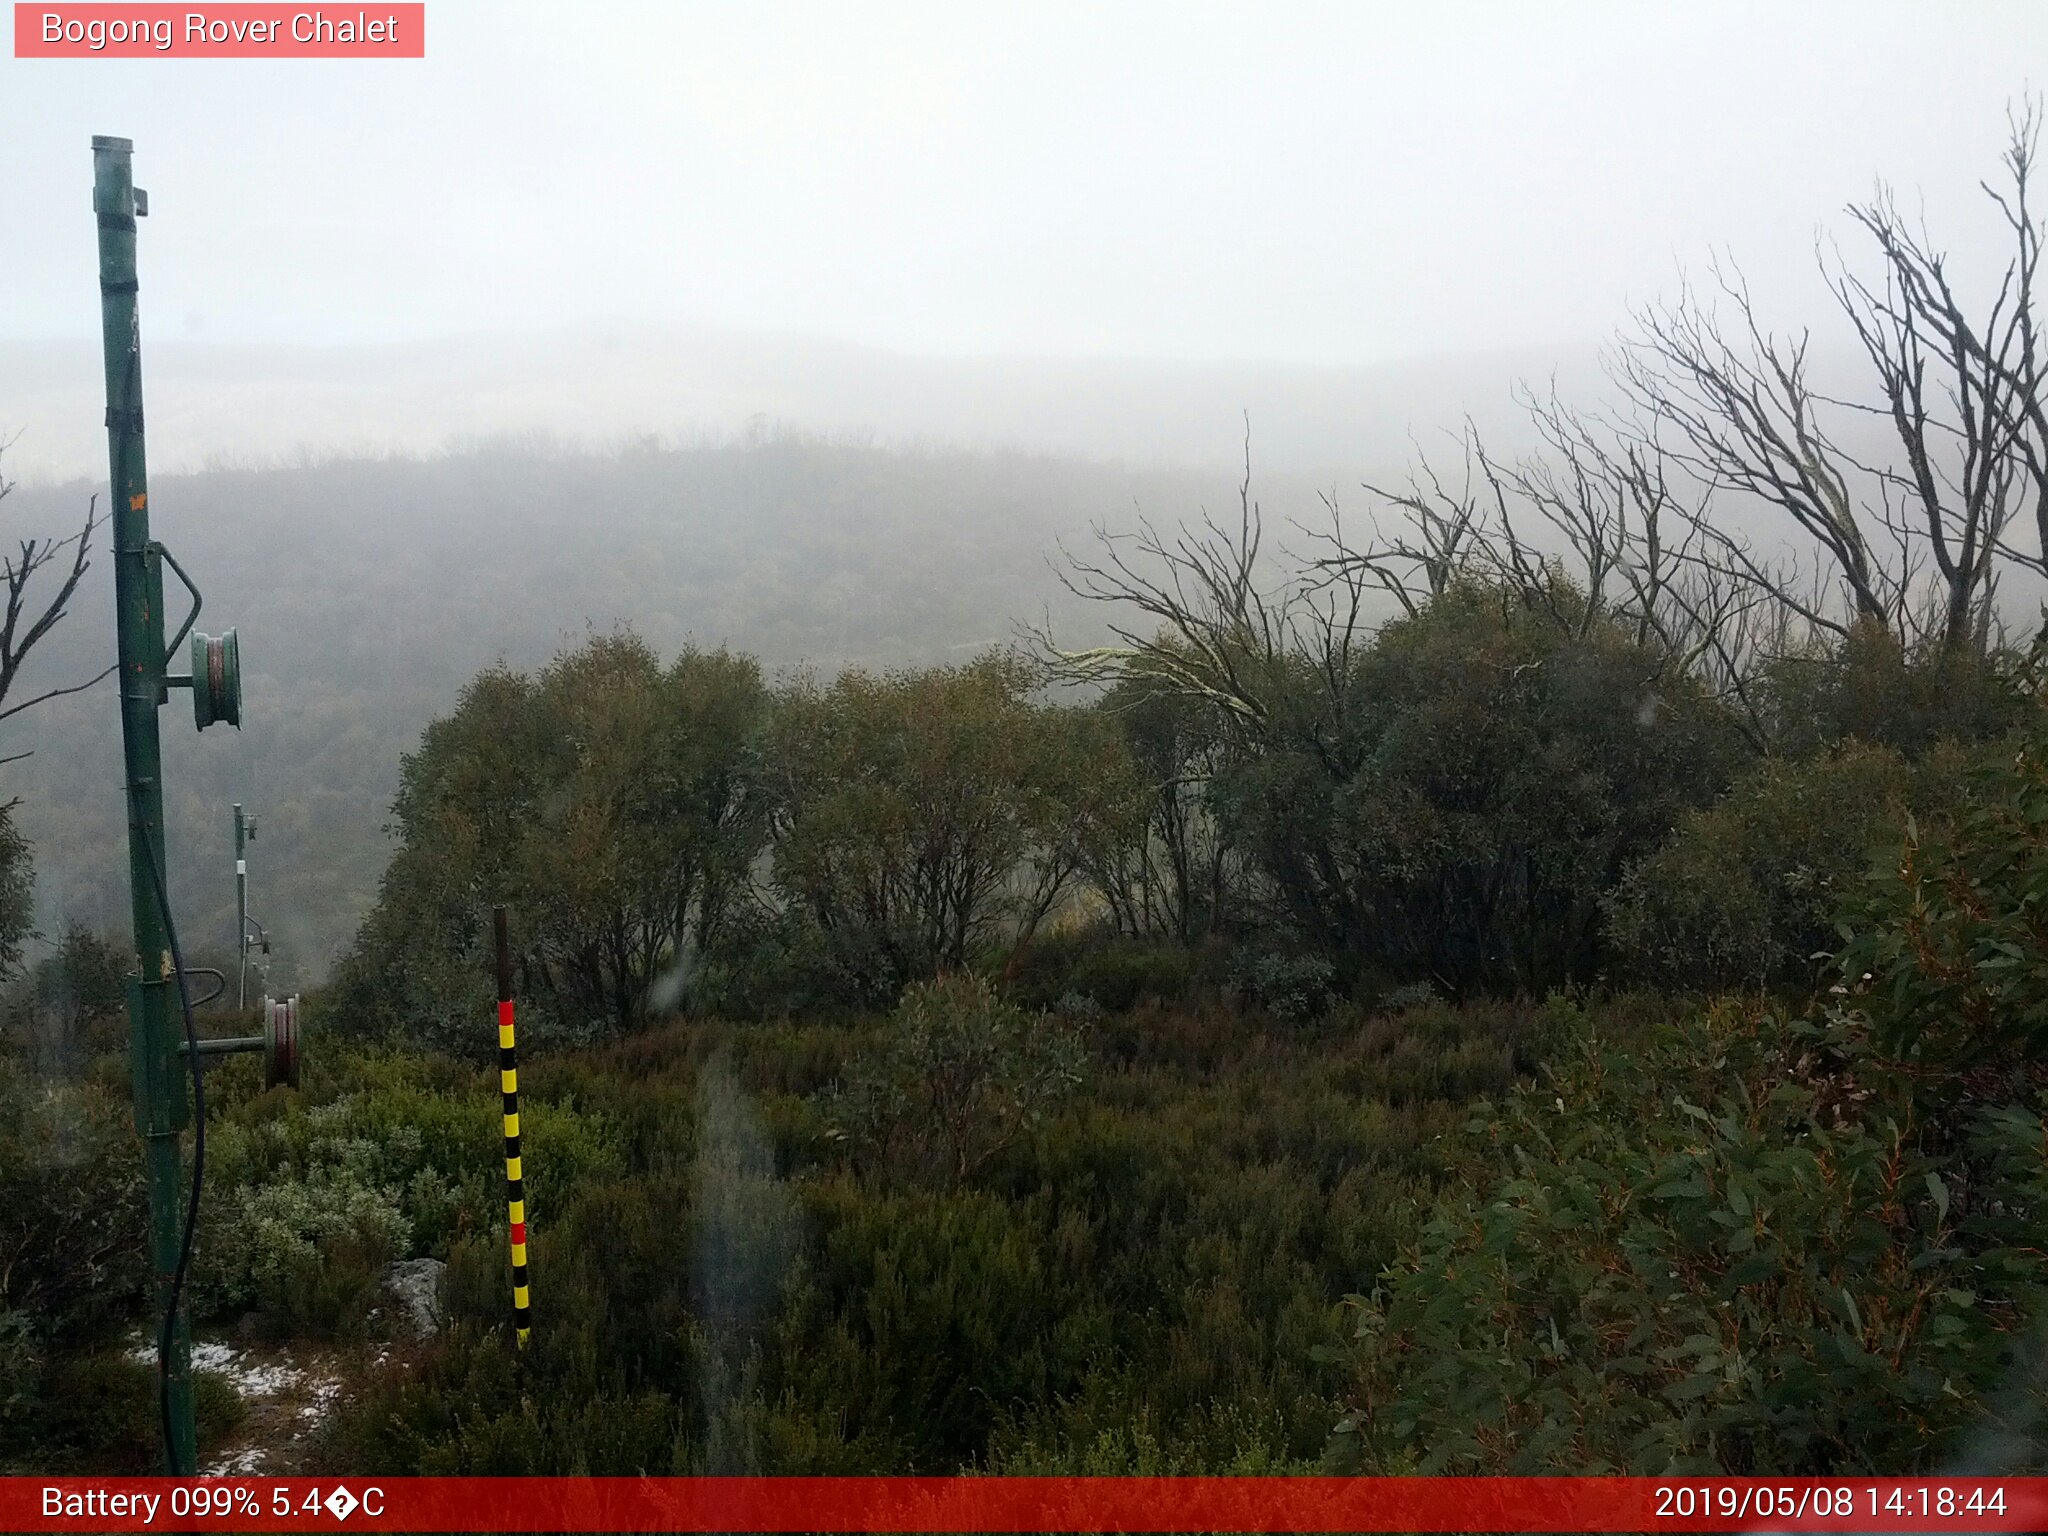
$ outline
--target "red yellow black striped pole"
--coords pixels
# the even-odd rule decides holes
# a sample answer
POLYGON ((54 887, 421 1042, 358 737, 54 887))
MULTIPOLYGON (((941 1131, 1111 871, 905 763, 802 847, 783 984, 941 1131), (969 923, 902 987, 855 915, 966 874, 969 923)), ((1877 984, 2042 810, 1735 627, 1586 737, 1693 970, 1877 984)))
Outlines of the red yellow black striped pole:
POLYGON ((494 907, 497 990, 497 1013, 503 1113, 510 1252, 512 1266, 514 1318, 518 1345, 523 1349, 529 1341, 531 1320, 527 1257, 527 1231, 523 1185, 510 955, 505 907, 494 907))

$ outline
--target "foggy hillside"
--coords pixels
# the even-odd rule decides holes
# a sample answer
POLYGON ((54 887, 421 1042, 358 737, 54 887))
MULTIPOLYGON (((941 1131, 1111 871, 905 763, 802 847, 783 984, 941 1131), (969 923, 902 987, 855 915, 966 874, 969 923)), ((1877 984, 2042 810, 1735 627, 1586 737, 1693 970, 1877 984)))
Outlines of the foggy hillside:
MULTIPOLYGON (((153 529, 208 595, 200 630, 237 626, 243 639, 246 728, 194 738, 185 694, 165 712, 174 879, 195 947, 232 952, 229 804, 239 797, 263 820, 252 866, 252 912, 272 929, 281 977, 317 978, 368 907, 388 852, 381 828, 403 755, 478 669, 497 658, 531 668, 586 632, 629 624, 666 655, 689 643, 757 654, 769 668, 869 666, 966 658, 1049 608, 1078 642, 1099 638, 1103 613, 1064 596, 1049 561, 1097 522, 1127 529, 1141 512, 1164 524, 1235 506, 1249 417, 1254 489, 1277 526, 1324 520, 1319 493, 1335 493, 1357 533, 1375 507, 1359 482, 1400 483, 1420 444, 1443 473, 1458 472, 1455 429, 1468 412, 1497 454, 1528 447, 1528 423, 1511 398, 1517 379, 1601 399, 1593 349, 1559 366, 1507 353, 1356 370, 918 358, 829 343, 626 327, 379 348, 264 352, 172 344, 148 350, 153 529)), ((39 919, 47 935, 71 917, 113 931, 127 923, 117 723, 109 694, 54 699, 0 729, 0 756, 34 746, 4 782, 36 851, 39 919)), ((101 385, 91 348, 12 345, 0 412, 19 435, 6 456, 12 527, 69 532, 102 480, 101 385)), ((83 596, 23 678, 36 691, 92 675, 111 655, 111 578, 104 540, 83 596)))
MULTIPOLYGON (((164 712, 174 876, 194 947, 232 952, 229 805, 239 797, 261 818, 250 906, 276 938, 280 977, 318 977, 372 898, 388 850, 381 831, 402 756, 478 668, 497 658, 532 667, 584 632, 628 623, 659 648, 729 645, 780 667, 882 666, 971 655, 1051 607, 1079 639, 1103 618, 1061 594, 1048 560, 1096 521, 1127 527, 1141 511, 1166 523, 1235 504, 1249 419, 1255 491, 1278 520, 1321 518, 1318 490, 1358 506, 1361 477, 1397 477, 1418 440, 1437 451, 1468 412, 1502 445, 1522 435, 1510 392, 1518 377, 1592 386, 1596 358, 1498 352, 1343 370, 1285 366, 925 357, 821 340, 625 323, 359 348, 228 348, 189 338, 146 344, 154 531, 198 578, 208 598, 200 630, 236 625, 244 641, 245 730, 193 734, 183 693, 164 712)), ((5 781, 36 850, 39 923, 51 935, 70 917, 116 931, 128 921, 118 800, 119 736, 110 697, 97 689, 0 725, 0 754, 35 747, 5 781)), ((0 376, 12 527, 67 532, 104 479, 104 386, 94 345, 9 342, 0 376)), ((111 654, 111 578, 104 540, 81 601, 30 664, 36 690, 90 675, 111 654)))
MULTIPOLYGON (((1128 524, 1138 506, 1163 520, 1234 506, 1237 477, 1007 452, 885 450, 781 435, 716 448, 629 448, 603 455, 508 444, 419 458, 337 458, 300 466, 156 476, 152 488, 153 529, 203 586, 202 631, 239 628, 244 666, 244 728, 193 733, 188 695, 175 693, 163 716, 174 882, 191 949, 232 953, 231 802, 241 798, 262 822, 251 860, 251 910, 277 937, 280 975, 318 976, 371 900, 388 851, 381 832, 402 756, 479 668, 498 658, 529 668, 588 632, 627 623, 667 655, 686 644, 746 650, 774 668, 964 659, 1050 608, 1066 633, 1091 638, 1101 617, 1064 597, 1048 563, 1058 537, 1084 537, 1090 521, 1128 524)), ((42 705, 0 729, 0 754, 35 749, 5 773, 36 856, 44 931, 72 916, 113 932, 127 922, 118 725, 112 694, 104 687, 42 705)), ((25 685, 38 690, 91 675, 112 653, 111 574, 103 539, 80 601, 37 656, 25 685)), ((7 504, 13 525, 56 532, 76 525, 91 485, 24 487, 7 504)), ((1304 516, 1317 506, 1310 487, 1262 475, 1258 489, 1276 516, 1304 516)))
MULTIPOLYGON (((407 1481, 508 1478, 507 1492, 610 1480, 680 1508, 696 1479, 1107 1484, 1357 1484, 1366 1526, 1373 1479, 1579 1477, 1548 1529, 1601 1529, 1617 1476, 1723 1498, 1800 1479, 1806 1529, 1890 1524, 1913 1490, 1952 1532, 2036 1525, 2026 1487, 2048 1449, 2048 377, 2042 0, 1174 5, 440 0, 304 49, 221 15, 54 17, 0 69, 0 1186, 0 1490, 165 1473, 252 1491, 380 1478, 403 1525, 407 1481), (305 1010, 236 1008, 238 806, 249 812, 250 991, 305 1010), (127 770, 123 713, 157 706, 162 758, 127 770), (239 710, 214 685, 227 630, 239 634, 239 710)), ((1113 1527, 1063 1498, 1005 1523, 1113 1527)), ((858 1492, 837 1524, 902 1523, 858 1492)))
MULTIPOLYGON (((159 470, 277 459, 301 448, 429 452, 466 440, 536 432, 604 446, 646 431, 677 441, 725 440, 736 432, 786 426, 891 445, 1015 448, 1153 464, 1234 466, 1248 415, 1262 469, 1339 482, 1407 458, 1410 432, 1425 437, 1471 413, 1484 428, 1508 426, 1515 380, 1557 378, 1567 393, 1589 394, 1599 379, 1594 348, 1497 351, 1336 370, 1257 364, 926 357, 823 340, 631 323, 354 348, 229 348, 185 336, 167 319, 144 345, 153 463, 159 470)), ((0 427, 16 437, 8 472, 26 483, 104 474, 103 385, 97 344, 9 342, 0 352, 0 427)))

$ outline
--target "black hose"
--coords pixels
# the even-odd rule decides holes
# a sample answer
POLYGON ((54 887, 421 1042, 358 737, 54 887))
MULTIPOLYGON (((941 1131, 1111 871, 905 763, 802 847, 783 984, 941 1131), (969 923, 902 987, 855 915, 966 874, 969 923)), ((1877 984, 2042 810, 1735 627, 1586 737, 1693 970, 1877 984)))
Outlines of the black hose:
POLYGON ((179 1254, 159 1331, 158 1370, 160 1425, 167 1464, 175 1475, 196 1473, 197 1468, 179 1468, 171 1415, 169 1363, 177 1314, 193 1248, 203 1186, 206 1114, 203 1090, 203 1059, 200 1053, 186 973, 164 882, 155 857, 147 827, 142 828, 138 839, 148 863, 169 946, 181 1005, 193 1091, 194 1149, 190 1189, 179 1254))

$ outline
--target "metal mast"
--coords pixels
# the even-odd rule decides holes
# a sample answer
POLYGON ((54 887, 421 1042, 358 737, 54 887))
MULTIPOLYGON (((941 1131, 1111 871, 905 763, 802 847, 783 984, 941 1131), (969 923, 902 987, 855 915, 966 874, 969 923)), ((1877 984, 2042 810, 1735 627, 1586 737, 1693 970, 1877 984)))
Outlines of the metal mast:
POLYGON ((237 1009, 246 1009, 246 974, 249 945, 247 906, 247 873, 245 851, 246 840, 253 838, 255 830, 254 818, 245 818, 242 803, 235 803, 233 807, 236 890, 238 972, 237 985, 237 1009))
MULTIPOLYGON (((136 216, 146 214, 147 198, 133 187, 130 140, 98 136, 92 139, 104 349, 120 690, 134 934, 141 975, 131 984, 130 1013, 136 1121, 143 1143, 150 1212, 150 1249, 160 1311, 170 1306, 180 1246, 184 1170, 180 1136, 190 1118, 189 1097, 172 1018, 175 981, 164 912, 157 894, 157 878, 165 869, 158 709, 166 697, 161 565, 150 540, 143 424, 136 262, 136 216)), ((179 1309, 166 1366, 171 1434, 166 1470, 174 1476, 196 1472, 188 1323, 179 1309)))

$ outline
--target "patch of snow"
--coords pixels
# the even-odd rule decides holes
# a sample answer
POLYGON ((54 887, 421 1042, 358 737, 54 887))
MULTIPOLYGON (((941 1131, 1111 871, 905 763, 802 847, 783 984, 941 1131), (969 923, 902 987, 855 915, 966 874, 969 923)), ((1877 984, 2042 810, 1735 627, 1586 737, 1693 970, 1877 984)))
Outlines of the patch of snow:
POLYGON ((300 1418, 316 1421, 323 1417, 341 1392, 341 1382, 337 1379, 330 1378, 319 1381, 312 1390, 311 1399, 300 1411, 300 1418))
POLYGON ((267 1453, 260 1447, 249 1447, 215 1464, 203 1469, 201 1475, 218 1477, 247 1475, 257 1472, 265 1461, 267 1453))
MULTIPOLYGON (((280 1349, 259 1353, 218 1339, 193 1342, 191 1354, 192 1366, 224 1375, 245 1401, 282 1400, 283 1424, 271 1420, 276 1438, 271 1445, 252 1445, 229 1451, 202 1469, 202 1476, 223 1477, 260 1475, 272 1467, 272 1451, 288 1451, 330 1414, 344 1393, 343 1379, 320 1369, 294 1365, 280 1349)), ((156 1337, 139 1331, 130 1337, 127 1357, 153 1368, 156 1360, 156 1337)), ((377 1357, 380 1364, 389 1357, 386 1349, 377 1357)))
MULTIPOLYGON (((300 1383, 305 1373, 288 1363, 257 1361, 223 1341, 200 1341, 191 1346, 191 1363, 194 1368, 216 1372, 226 1377, 244 1398, 263 1398, 274 1397, 300 1383)), ((156 1360, 156 1342, 151 1338, 133 1346, 127 1354, 130 1359, 153 1366, 156 1360)))

